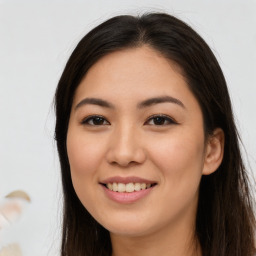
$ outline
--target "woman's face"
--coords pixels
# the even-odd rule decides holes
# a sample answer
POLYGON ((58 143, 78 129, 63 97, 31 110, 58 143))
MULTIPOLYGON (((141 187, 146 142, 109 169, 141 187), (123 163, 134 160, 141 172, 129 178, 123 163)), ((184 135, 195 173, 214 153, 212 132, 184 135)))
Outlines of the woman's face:
POLYGON ((138 236, 172 228, 179 225, 192 226, 195 220, 198 196, 198 190, 201 177, 206 170, 205 161, 205 142, 202 113, 196 99, 189 89, 177 66, 149 47, 140 47, 118 51, 105 56, 92 66, 78 87, 74 97, 67 137, 67 148, 73 185, 78 197, 84 206, 96 220, 112 233, 131 236, 138 236))

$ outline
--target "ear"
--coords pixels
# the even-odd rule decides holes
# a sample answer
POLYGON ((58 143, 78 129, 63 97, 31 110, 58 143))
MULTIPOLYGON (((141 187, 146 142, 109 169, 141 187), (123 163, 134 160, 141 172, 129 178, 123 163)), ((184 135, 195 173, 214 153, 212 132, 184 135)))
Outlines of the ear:
POLYGON ((207 140, 205 153, 204 166, 202 175, 209 175, 216 171, 220 165, 222 161, 224 153, 224 144, 225 138, 223 130, 220 128, 216 128, 213 133, 207 140))

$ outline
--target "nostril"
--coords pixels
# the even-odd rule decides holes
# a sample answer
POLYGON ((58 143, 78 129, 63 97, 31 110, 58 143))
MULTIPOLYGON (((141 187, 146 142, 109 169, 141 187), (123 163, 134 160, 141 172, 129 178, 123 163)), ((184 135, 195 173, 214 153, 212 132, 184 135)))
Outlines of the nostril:
MULTIPOLYGON (((138 164, 142 164, 146 159, 146 155, 142 147, 137 145, 127 146, 129 145, 123 145, 123 143, 122 142, 122 146, 112 147, 110 147, 106 155, 107 162, 110 164, 125 167, 130 166, 134 166, 138 164)), ((127 144, 131 144, 131 141, 130 143, 127 144)))

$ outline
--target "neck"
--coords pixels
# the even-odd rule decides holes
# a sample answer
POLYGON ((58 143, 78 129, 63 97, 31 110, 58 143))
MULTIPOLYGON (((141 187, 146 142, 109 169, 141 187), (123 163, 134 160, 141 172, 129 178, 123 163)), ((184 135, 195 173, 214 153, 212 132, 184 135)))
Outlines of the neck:
POLYGON ((192 230, 194 231, 194 229, 188 229, 186 225, 180 226, 180 225, 175 228, 171 227, 163 232, 163 230, 154 233, 149 235, 138 236, 132 237, 122 236, 114 234, 111 234, 112 250, 112 256, 126 256, 130 255, 137 256, 156 256, 160 255, 165 256, 165 255, 172 256, 202 256, 200 245, 192 230))

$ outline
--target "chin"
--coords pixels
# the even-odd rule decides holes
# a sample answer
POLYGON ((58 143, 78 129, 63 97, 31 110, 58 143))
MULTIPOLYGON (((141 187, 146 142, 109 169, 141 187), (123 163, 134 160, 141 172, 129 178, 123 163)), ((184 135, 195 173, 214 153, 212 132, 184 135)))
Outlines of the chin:
POLYGON ((146 235, 153 231, 154 228, 151 225, 150 227, 148 222, 143 223, 138 221, 132 221, 127 220, 126 222, 122 221, 113 223, 109 222, 105 225, 103 225, 111 234, 121 236, 126 236, 130 237, 141 236, 146 235))
POLYGON ((111 233, 110 234, 121 236, 130 237, 137 237, 141 236, 146 235, 149 233, 149 230, 136 227, 130 227, 122 228, 119 227, 115 228, 111 228, 107 230, 111 233))

